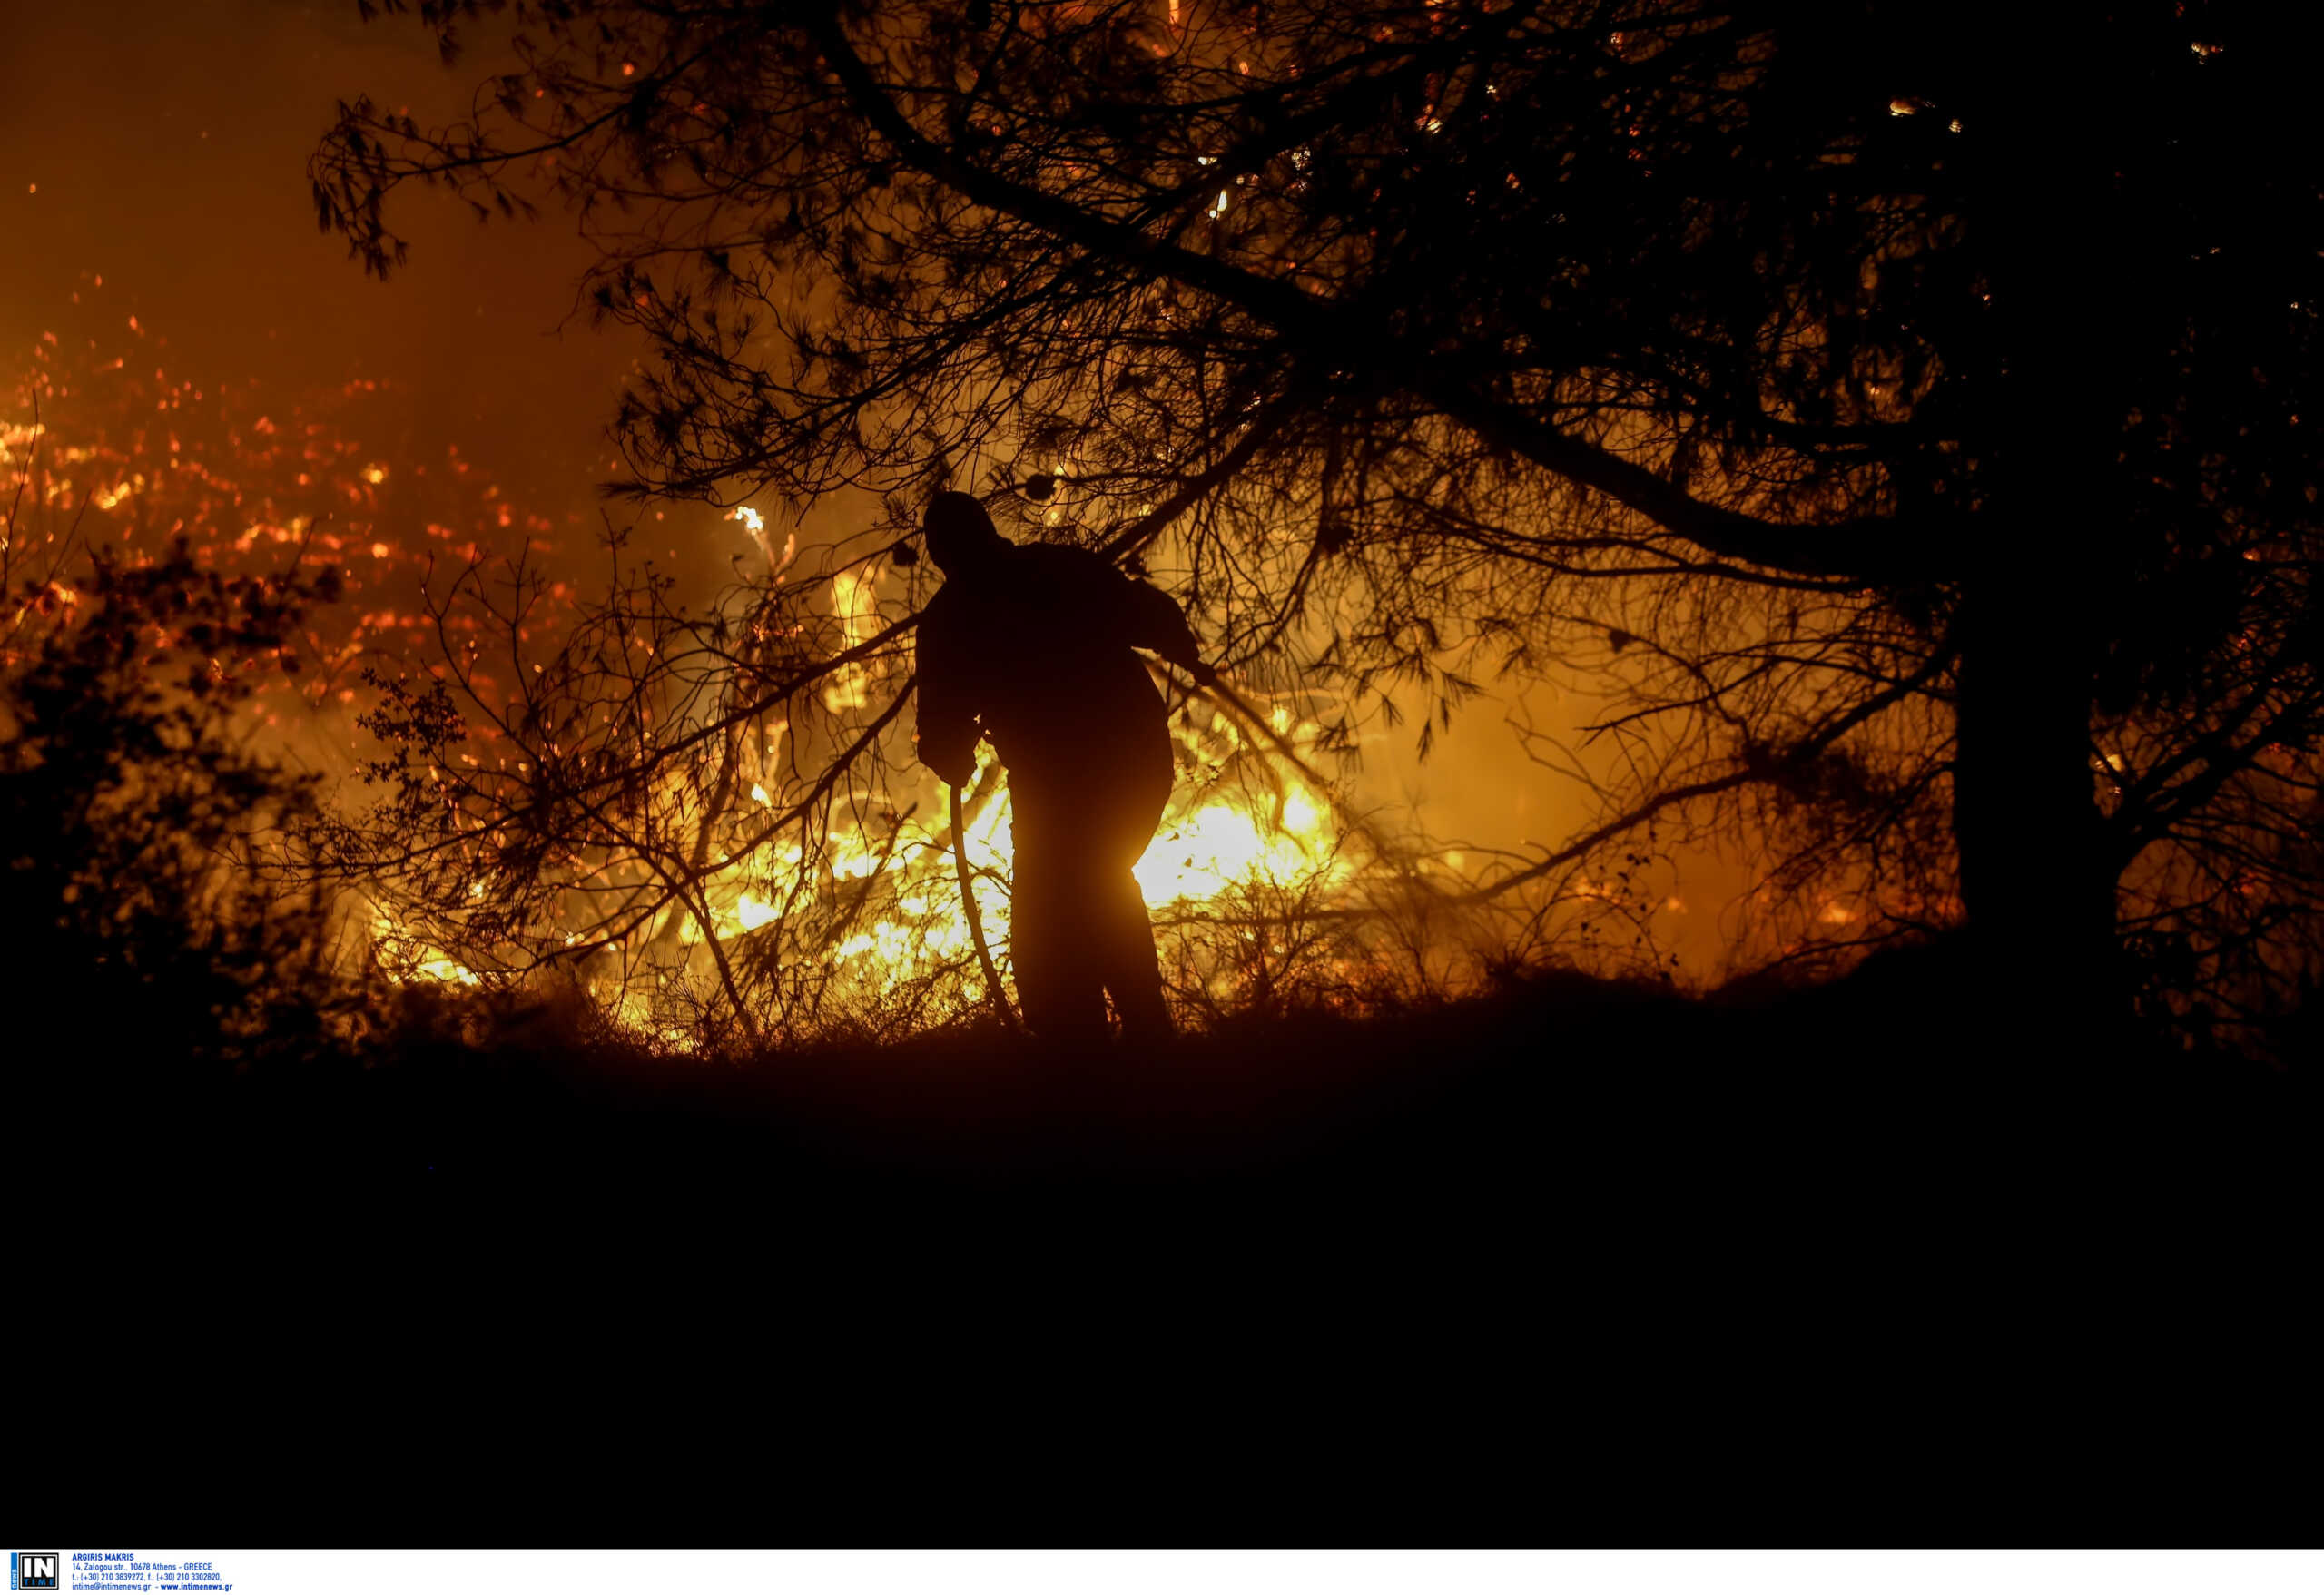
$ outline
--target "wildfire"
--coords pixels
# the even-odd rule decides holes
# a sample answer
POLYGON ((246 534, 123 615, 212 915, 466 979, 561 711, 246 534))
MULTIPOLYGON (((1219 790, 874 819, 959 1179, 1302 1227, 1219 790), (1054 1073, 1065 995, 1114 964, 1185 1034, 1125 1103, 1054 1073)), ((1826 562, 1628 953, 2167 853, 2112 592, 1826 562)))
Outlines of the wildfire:
MULTIPOLYGON (((847 571, 835 575, 832 581, 833 611, 841 621, 844 648, 852 649, 869 638, 877 629, 876 598, 872 579, 847 571)), ((869 674, 859 665, 842 665, 822 694, 826 707, 834 712, 863 708, 869 702, 869 674)))
MULTIPOLYGON (((298 672, 275 674, 257 688, 268 705, 309 738, 301 757, 346 743, 322 717, 340 713, 363 662, 403 656, 422 619, 413 614, 437 542, 471 548, 497 546, 502 529, 517 526, 534 537, 554 529, 544 516, 514 514, 495 484, 453 453, 446 461, 384 460, 362 438, 393 425, 380 411, 382 383, 365 378, 297 395, 272 392, 263 382, 184 375, 168 366, 170 340, 159 330, 105 309, 103 276, 87 274, 62 326, 41 333, 0 384, 0 554, 15 554, 56 581, 69 580, 74 549, 103 546, 129 565, 154 561, 182 538, 198 563, 226 575, 269 575, 292 560, 310 571, 335 566, 349 603, 316 609, 303 631, 298 672), (383 489, 392 478, 410 503, 390 506, 383 489)), ((560 585, 538 623, 569 608, 560 585)))
MULTIPOLYGON (((1294 755, 1255 743, 1231 717, 1217 712, 1178 718, 1181 783, 1156 838, 1133 871, 1159 930, 1166 966, 1195 970, 1208 999, 1231 1004, 1241 973, 1201 941, 1206 930, 1237 945, 1256 943, 1267 905, 1334 899, 1361 873, 1364 857, 1342 832, 1330 796, 1315 787, 1295 751, 1320 738, 1320 729, 1278 710, 1268 728, 1294 755)), ((900 821, 840 823, 811 852, 792 837, 764 842, 716 873, 702 893, 718 950, 730 963, 749 964, 763 941, 772 954, 789 924, 819 915, 830 930, 817 973, 829 979, 829 1006, 872 1011, 913 990, 945 989, 933 1012, 966 1012, 986 1000, 957 874, 956 841, 940 802, 926 802, 900 821)), ((708 991, 715 961, 695 909, 675 901, 655 923, 634 933, 591 980, 593 995, 625 1026, 677 1047, 692 1045, 692 1033, 666 1017, 668 999, 708 991)), ((1013 837, 1009 795, 988 749, 974 781, 962 838, 984 930, 1006 981, 1009 978, 1013 837)), ((379 912, 372 934, 382 965, 399 980, 478 986, 476 971, 379 912)), ((765 786, 753 780, 752 800, 765 803, 765 786)))
MULTIPOLYGON (((386 460, 362 444, 360 407, 378 385, 359 380, 309 405, 244 384, 195 381, 116 357, 101 340, 45 337, 0 426, 0 468, 26 487, 21 513, 0 537, 63 549, 62 528, 88 507, 84 534, 148 559, 182 535, 202 563, 226 571, 272 569, 287 556, 339 569, 351 601, 310 615, 295 673, 266 661, 221 660, 220 670, 259 670, 265 703, 306 710, 281 734, 341 748, 369 693, 357 690, 359 665, 444 676, 428 654, 438 629, 420 603, 422 576, 439 551, 476 559, 518 525, 536 548, 550 523, 514 507, 456 449, 443 461, 386 460)), ((690 1039, 670 1014, 714 991, 719 959, 739 969, 754 999, 793 977, 822 980, 832 1007, 868 1011, 908 997, 924 1019, 965 1012, 986 999, 956 870, 964 847, 985 932, 1005 982, 1010 980, 1011 801, 1001 771, 978 773, 962 837, 954 837, 941 788, 848 795, 825 832, 807 839, 793 826, 715 863, 700 885, 640 921, 606 922, 577 869, 569 902, 499 946, 494 934, 371 903, 362 910, 360 943, 392 980, 481 989, 547 961, 576 973, 608 1014, 676 1046, 690 1039)), ((1342 901, 1374 858, 1341 828, 1333 801, 1305 763, 1322 731, 1279 708, 1262 723, 1198 704, 1175 719, 1181 777, 1163 824, 1135 871, 1177 988, 1228 1005, 1249 972, 1237 960, 1275 956, 1284 905, 1342 901)), ((750 734, 755 753, 734 771, 731 814, 771 814, 787 802, 787 722, 768 718, 750 734)), ((836 646, 856 649, 881 630, 879 566, 833 572, 825 589, 836 646)), ((892 659, 866 659, 837 670, 817 688, 822 708, 843 721, 862 714, 894 683, 892 659)), ((763 514, 745 506, 727 515, 761 554, 770 587, 792 583, 800 548, 794 533, 776 546, 763 514)), ((478 726, 468 747, 449 752, 460 770, 527 768, 527 749, 478 726)), ((451 615, 441 627, 471 657, 471 684, 487 694, 505 692, 505 681, 474 661, 474 620, 451 615)), ((565 582, 550 585, 531 640, 549 643, 574 603, 565 582)), ((464 885, 455 920, 501 913, 479 878, 464 885)), ((61 574, 47 583, 50 610, 66 614, 81 595, 61 574)), ((167 340, 138 327, 133 336, 156 350, 167 340)))
MULTIPOLYGON (((718 935, 742 941, 778 923, 785 906, 832 891, 860 893, 858 922, 832 947, 832 957, 852 997, 876 1001, 949 970, 961 970, 970 1002, 982 999, 970 969, 974 948, 959 886, 950 822, 911 820, 891 827, 853 824, 834 831, 818 858, 811 861, 795 843, 768 844, 743 861, 710 900, 718 935)), ((1315 894, 1343 885, 1356 871, 1326 794, 1315 791, 1289 759, 1249 748, 1228 717, 1214 713, 1206 724, 1180 724, 1182 782, 1157 837, 1133 871, 1150 911, 1165 921, 1219 913, 1252 891, 1315 894), (1236 781, 1228 770, 1236 761, 1265 763, 1265 780, 1236 781)), ((1014 850, 1009 795, 1004 785, 968 811, 963 842, 986 934, 1005 966, 1010 923, 1009 888, 1014 850)), ((1292 746, 1318 735, 1316 727, 1281 717, 1292 746)), ((980 791, 998 781, 988 751, 970 790, 980 791)), ((690 947, 699 940, 699 927, 688 926, 681 939, 690 947)), ((940 816, 943 806, 931 801, 925 812, 940 816)))
POLYGON ((374 908, 370 921, 370 943, 373 955, 391 979, 401 980, 477 988, 482 980, 475 971, 409 934, 386 910, 374 908))

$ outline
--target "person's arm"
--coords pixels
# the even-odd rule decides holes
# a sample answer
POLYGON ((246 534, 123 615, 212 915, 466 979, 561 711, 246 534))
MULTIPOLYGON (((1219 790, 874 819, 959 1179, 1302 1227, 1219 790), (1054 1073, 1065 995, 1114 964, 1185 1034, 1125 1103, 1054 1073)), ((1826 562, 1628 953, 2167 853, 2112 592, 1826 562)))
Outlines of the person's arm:
POLYGON ((1182 666, 1206 686, 1216 674, 1201 659, 1198 643, 1179 605, 1167 594, 1141 581, 1117 575, 1125 628, 1131 645, 1149 649, 1167 660, 1182 666))
POLYGON ((975 773, 975 746, 980 735, 976 707, 967 688, 969 677, 950 627, 932 603, 919 627, 916 640, 917 698, 917 753, 920 761, 952 786, 965 786, 975 773))

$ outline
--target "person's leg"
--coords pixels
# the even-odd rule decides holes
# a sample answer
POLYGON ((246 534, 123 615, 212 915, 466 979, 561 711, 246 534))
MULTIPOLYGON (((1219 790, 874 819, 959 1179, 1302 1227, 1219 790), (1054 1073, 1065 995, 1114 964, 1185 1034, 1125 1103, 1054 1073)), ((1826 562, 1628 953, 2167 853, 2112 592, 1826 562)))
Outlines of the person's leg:
POLYGON ((1175 1029, 1166 1003, 1149 916, 1141 891, 1126 867, 1100 885, 1106 900, 1101 906, 1105 987, 1119 1017, 1124 1039, 1149 1040, 1167 1038, 1175 1029))
POLYGON ((1081 829, 1069 804, 1034 783, 1019 788, 1012 773, 1012 958, 1026 1024, 1043 1041, 1087 1044, 1101 1042, 1107 1034, 1102 965, 1088 909, 1086 850, 1080 846, 1081 829))
POLYGON ((1104 986, 1111 997, 1126 1039, 1150 1040, 1167 1038, 1176 1031, 1165 1000, 1150 918, 1132 869, 1150 843, 1167 806, 1170 787, 1167 767, 1128 787, 1116 808, 1115 823, 1106 833, 1104 856, 1093 861, 1097 873, 1091 883, 1093 906, 1100 931, 1104 986))

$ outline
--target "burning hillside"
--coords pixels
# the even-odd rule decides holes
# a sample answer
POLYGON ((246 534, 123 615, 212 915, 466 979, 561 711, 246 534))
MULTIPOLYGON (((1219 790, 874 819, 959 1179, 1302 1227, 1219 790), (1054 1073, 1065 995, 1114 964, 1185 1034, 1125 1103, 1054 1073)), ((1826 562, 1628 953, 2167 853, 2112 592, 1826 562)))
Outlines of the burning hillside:
MULTIPOLYGON (((401 976, 462 982, 572 980, 627 1027, 677 1047, 738 1025, 799 1038, 836 1027, 892 1036, 967 1017, 990 1000, 962 893, 963 861, 1003 983, 1009 982, 1013 827, 1006 775, 985 753, 954 825, 940 783, 913 762, 902 716, 912 682, 909 600, 873 571, 794 581, 782 569, 710 620, 659 607, 642 579, 610 606, 586 606, 576 632, 529 668, 517 698, 470 721, 493 690, 456 659, 445 682, 394 682, 368 724, 400 751, 372 771, 397 792, 366 835, 389 899, 377 921, 383 955, 401 976), (753 647, 780 641, 780 661, 753 647)), ((1179 776, 1165 822, 1136 871, 1181 1016, 1198 1019, 1256 1006, 1344 1005, 1454 984, 1474 972, 1460 937, 1445 934, 1468 883, 1421 851, 1394 846, 1347 809, 1342 785, 1316 767, 1331 734, 1285 704, 1260 709, 1230 687, 1197 694, 1166 679, 1179 776)), ((445 595, 447 609, 483 598, 473 582, 445 595)), ((503 626, 523 615, 522 599, 497 611, 503 626)), ((1611 896, 1581 894, 1575 902, 1601 910, 1611 896)))
POLYGON ((42 333, 13 375, 0 422, 0 575, 16 603, 10 622, 18 645, 39 620, 77 603, 74 577, 85 556, 98 551, 133 569, 162 559, 181 541, 203 568, 236 577, 337 569, 342 602, 313 612, 296 641, 272 658, 217 660, 221 673, 252 678, 251 715, 317 759, 349 744, 310 719, 356 704, 365 666, 405 667, 436 641, 419 598, 430 569, 516 546, 546 552, 554 528, 547 517, 515 507, 490 475, 452 451, 441 459, 411 459, 382 438, 381 382, 359 377, 327 391, 288 393, 254 379, 224 379, 179 369, 166 337, 116 304, 101 274, 90 273, 57 327, 42 333))
MULTIPOLYGON (((67 326, 44 335, 21 374, 0 438, 0 465, 15 481, 6 552, 15 652, 83 603, 78 563, 95 551, 133 568, 182 543, 201 567, 239 578, 336 570, 341 595, 263 657, 214 657, 210 668, 244 689, 254 743, 306 766, 359 773, 331 794, 329 868, 376 964, 396 980, 492 988, 568 983, 618 1023, 668 1045, 691 1046, 735 1028, 798 1036, 844 1024, 891 1035, 960 1019, 990 1001, 961 895, 960 845, 999 974, 1010 984, 1011 801, 987 750, 956 835, 941 789, 910 754, 911 625, 926 591, 878 556, 773 540, 755 510, 729 516, 765 556, 758 574, 697 610, 613 530, 596 587, 582 576, 575 531, 512 502, 486 468, 459 456, 414 460, 378 437, 376 381, 295 396, 173 371, 164 336, 108 309, 101 279, 91 277, 67 326)), ((1252 1006, 1361 1006, 1380 995, 1460 987, 1490 953, 1519 952, 1644 907, 1617 884, 1554 874, 1491 904, 1446 859, 1367 823, 1327 766, 1346 745, 1344 718, 1315 695, 1200 691, 1162 674, 1180 774, 1164 824, 1137 870, 1181 1016, 1198 1021, 1252 1006)), ((1053 505, 1039 516, 1041 536, 1074 536, 1053 505)))

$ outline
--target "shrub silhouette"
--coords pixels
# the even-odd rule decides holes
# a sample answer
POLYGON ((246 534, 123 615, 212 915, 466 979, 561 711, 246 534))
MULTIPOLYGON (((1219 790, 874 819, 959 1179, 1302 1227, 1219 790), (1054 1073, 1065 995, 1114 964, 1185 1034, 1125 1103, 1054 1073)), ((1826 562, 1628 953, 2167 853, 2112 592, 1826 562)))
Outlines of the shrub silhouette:
POLYGON ((0 671, 0 927, 20 1011, 77 1043, 74 1071, 96 1083, 211 1079, 271 1057, 312 1054, 351 999, 332 967, 326 899, 298 866, 300 839, 317 810, 313 779, 270 763, 237 734, 231 717, 266 674, 297 668, 284 643, 307 606, 336 596, 336 577, 231 577, 198 567, 182 542, 166 560, 137 568, 98 554, 82 582, 26 584, 8 616, 17 642, 0 671))

